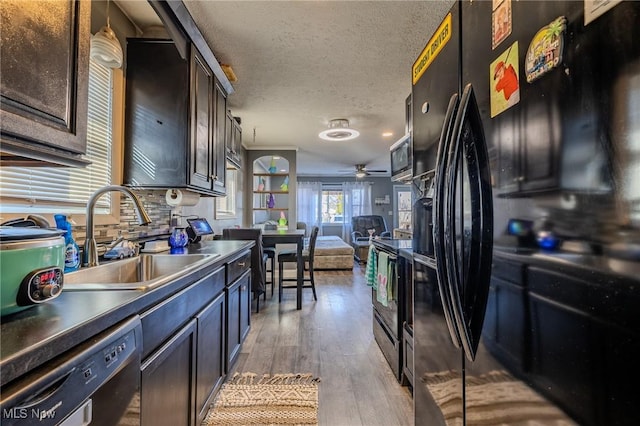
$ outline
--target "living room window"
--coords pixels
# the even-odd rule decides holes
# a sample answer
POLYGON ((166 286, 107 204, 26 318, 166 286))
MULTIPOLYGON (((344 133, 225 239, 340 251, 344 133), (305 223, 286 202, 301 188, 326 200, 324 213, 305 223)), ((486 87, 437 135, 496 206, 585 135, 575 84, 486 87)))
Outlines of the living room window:
POLYGON ((322 217, 322 224, 331 223, 338 223, 342 224, 344 221, 344 194, 341 187, 336 188, 326 189, 323 186, 321 207, 322 217))

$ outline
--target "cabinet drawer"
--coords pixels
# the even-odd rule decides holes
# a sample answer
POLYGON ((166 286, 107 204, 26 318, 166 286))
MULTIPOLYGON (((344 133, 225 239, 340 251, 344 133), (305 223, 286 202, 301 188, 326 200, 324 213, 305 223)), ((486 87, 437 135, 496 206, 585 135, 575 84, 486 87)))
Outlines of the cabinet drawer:
POLYGON ((175 331, 188 322, 191 318, 224 289, 224 268, 220 268, 213 273, 183 290, 141 315, 143 338, 143 359, 147 356, 159 345, 172 335, 175 331))
POLYGON ((251 267, 251 251, 247 251, 241 255, 241 256, 227 264, 227 285, 231 284, 247 270, 251 267))
POLYGON ((523 269, 524 265, 522 263, 512 262, 497 258, 494 258, 492 268, 492 272, 493 276, 498 277, 510 282, 518 285, 523 287, 523 269))

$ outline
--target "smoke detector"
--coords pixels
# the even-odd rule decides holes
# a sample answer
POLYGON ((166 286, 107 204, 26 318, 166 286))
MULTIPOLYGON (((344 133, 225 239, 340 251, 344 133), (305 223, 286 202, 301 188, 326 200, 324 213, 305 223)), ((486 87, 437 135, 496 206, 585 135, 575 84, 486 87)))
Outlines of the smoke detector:
POLYGON ((357 130, 349 128, 349 121, 346 119, 334 119, 329 122, 329 129, 323 131, 319 133, 319 137, 324 140, 333 141, 344 141, 354 139, 358 137, 360 133, 357 130))

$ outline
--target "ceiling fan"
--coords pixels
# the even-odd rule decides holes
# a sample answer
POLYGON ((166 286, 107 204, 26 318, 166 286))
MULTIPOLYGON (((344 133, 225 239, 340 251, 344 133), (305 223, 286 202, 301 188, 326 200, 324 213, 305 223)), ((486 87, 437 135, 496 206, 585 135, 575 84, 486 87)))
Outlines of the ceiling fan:
POLYGON ((385 173, 389 172, 387 170, 379 169, 367 169, 366 165, 362 164, 356 164, 354 173, 357 179, 358 178, 363 178, 370 175, 378 173, 385 173))

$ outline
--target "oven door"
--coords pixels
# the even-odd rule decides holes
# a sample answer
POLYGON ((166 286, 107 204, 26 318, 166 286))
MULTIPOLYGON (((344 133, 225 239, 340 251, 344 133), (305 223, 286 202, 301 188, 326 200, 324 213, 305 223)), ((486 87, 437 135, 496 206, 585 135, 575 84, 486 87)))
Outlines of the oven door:
POLYGON ((398 318, 399 306, 398 302, 399 298, 398 291, 398 274, 397 270, 398 264, 396 255, 387 253, 389 257, 389 268, 393 268, 395 272, 392 275, 392 281, 388 284, 393 290, 393 298, 387 302, 387 306, 384 306, 378 299, 378 294, 376 289, 372 289, 372 303, 375 310, 390 330, 393 335, 394 339, 398 340, 398 338, 401 334, 400 330, 400 326, 398 318))

